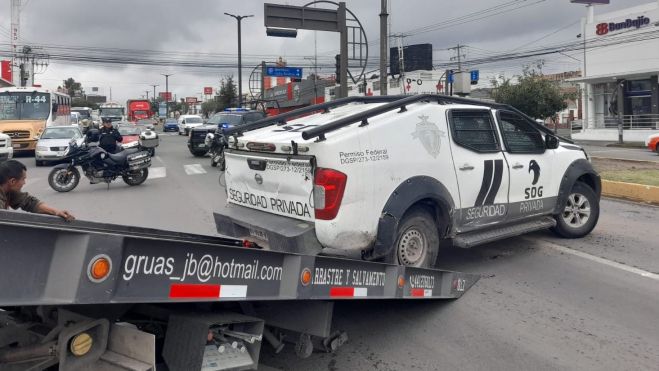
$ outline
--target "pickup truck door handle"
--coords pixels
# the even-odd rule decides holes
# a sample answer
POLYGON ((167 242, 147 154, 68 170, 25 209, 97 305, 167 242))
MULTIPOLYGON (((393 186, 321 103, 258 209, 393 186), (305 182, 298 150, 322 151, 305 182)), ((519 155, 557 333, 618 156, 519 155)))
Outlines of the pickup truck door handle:
POLYGON ((520 164, 521 163, 516 163, 511 167, 514 169, 520 169, 524 168, 524 165, 520 164))
POLYGON ((474 170, 474 166, 472 166, 468 164, 464 164, 463 166, 459 168, 459 170, 464 171, 474 170))

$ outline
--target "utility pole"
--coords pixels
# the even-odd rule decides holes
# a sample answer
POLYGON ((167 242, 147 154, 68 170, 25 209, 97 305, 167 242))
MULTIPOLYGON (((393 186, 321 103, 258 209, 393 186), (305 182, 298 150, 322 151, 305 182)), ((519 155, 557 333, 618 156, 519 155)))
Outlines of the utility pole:
POLYGON ((169 100, 168 81, 168 77, 174 75, 172 74, 162 74, 160 75, 165 76, 166 80, 166 90, 164 99, 166 104, 166 118, 170 117, 169 116, 169 100))
POLYGON ((146 96, 147 101, 149 98, 149 90, 145 90, 146 96))
POLYGON ((316 104, 317 94, 317 72, 318 74, 317 65, 317 56, 313 56, 315 57, 304 57, 305 61, 306 60, 312 61, 314 68, 314 81, 313 79, 314 85, 314 100, 313 104, 316 104))
POLYGON ((380 27, 380 94, 386 97, 387 93, 387 35, 388 35, 387 24, 388 15, 387 10, 387 0, 381 0, 380 27))
POLYGON ((340 34, 340 79, 339 98, 344 98, 348 96, 348 82, 347 80, 348 76, 347 72, 348 68, 348 35, 346 17, 346 7, 345 2, 340 2, 337 10, 338 20, 338 26, 340 34))
POLYGON ((230 14, 225 12, 224 14, 230 16, 237 20, 238 30, 238 96, 239 94, 238 101, 238 107, 242 107, 242 74, 241 51, 241 22, 243 18, 253 17, 253 15, 247 15, 243 16, 230 14))
POLYGON ((11 63, 12 69, 12 82, 17 86, 22 86, 24 66, 19 66, 19 56, 18 43, 20 36, 20 12, 21 0, 11 0, 11 32, 10 36, 12 59, 11 63))
POLYGON ((465 47, 464 45, 457 44, 457 46, 452 48, 447 49, 450 50, 456 50, 457 55, 458 56, 449 58, 453 61, 453 60, 457 60, 458 62, 458 71, 461 72, 462 72, 462 67, 461 62, 462 64, 462 58, 466 56, 461 53, 461 49, 465 47))

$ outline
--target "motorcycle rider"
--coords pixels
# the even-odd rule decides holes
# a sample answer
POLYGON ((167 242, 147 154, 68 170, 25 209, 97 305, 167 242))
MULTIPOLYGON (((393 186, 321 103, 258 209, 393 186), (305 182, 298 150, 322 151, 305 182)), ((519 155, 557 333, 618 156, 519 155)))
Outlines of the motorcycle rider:
MULTIPOLYGON (((113 154, 117 152, 117 142, 121 142, 123 138, 117 129, 112 126, 112 121, 108 118, 102 118, 102 126, 98 132, 98 140, 93 140, 97 138, 91 138, 87 137, 88 141, 98 141, 101 148, 108 152, 113 154)), ((92 130, 88 131, 88 136, 91 135, 92 130)))

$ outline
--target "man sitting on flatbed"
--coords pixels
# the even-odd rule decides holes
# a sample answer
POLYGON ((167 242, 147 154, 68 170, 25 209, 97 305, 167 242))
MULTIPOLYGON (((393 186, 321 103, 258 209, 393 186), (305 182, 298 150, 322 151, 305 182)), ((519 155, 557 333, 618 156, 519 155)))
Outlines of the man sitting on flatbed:
POLYGON ((8 160, 0 164, 0 209, 5 210, 10 207, 14 209, 21 209, 28 212, 46 214, 58 216, 67 221, 75 220, 74 216, 65 210, 60 210, 52 207, 26 192, 21 191, 26 181, 26 168, 24 164, 15 160, 8 160))

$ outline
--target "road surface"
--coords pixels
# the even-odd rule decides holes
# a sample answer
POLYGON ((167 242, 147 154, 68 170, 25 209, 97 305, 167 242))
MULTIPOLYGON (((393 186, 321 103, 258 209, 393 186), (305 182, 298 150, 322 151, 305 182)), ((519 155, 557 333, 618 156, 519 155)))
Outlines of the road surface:
MULTIPOLYGON (((338 303, 335 307, 335 328, 349 332, 350 341, 334 354, 314 354, 304 361, 297 358, 291 344, 276 356, 268 344, 263 344, 261 359, 266 365, 287 370, 550 370, 659 370, 659 251, 657 247, 659 208, 603 199, 600 222, 592 234, 581 240, 558 239, 546 231, 465 250, 450 248, 440 252, 439 266, 446 269, 478 273, 483 277, 461 299, 449 302, 406 302, 384 301, 338 303)), ((78 188, 67 194, 56 193, 47 186, 48 168, 35 168, 32 158, 21 158, 29 167, 26 189, 54 206, 67 208, 81 219, 215 235, 212 212, 225 202, 224 190, 219 186, 217 169, 209 167, 209 158, 195 158, 187 150, 184 137, 164 134, 148 180, 141 186, 131 188, 119 181, 106 185, 91 185, 83 178, 78 188)), ((632 150, 614 149, 619 153, 632 150)))

